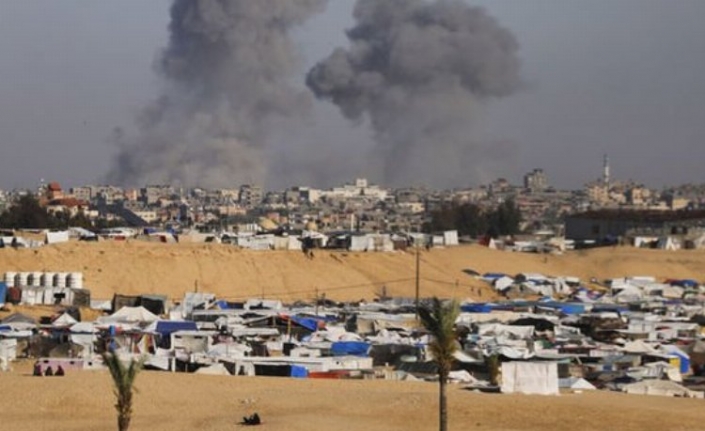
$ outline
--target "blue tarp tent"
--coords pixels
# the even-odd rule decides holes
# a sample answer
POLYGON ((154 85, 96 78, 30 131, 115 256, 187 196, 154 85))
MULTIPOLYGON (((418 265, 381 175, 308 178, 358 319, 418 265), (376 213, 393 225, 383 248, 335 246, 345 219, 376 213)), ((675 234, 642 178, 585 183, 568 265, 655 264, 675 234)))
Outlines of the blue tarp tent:
POLYGON ((489 313, 495 308, 495 304, 483 303, 469 303, 467 304, 463 304, 460 308, 462 312, 473 313, 489 313))
POLYGON ((319 327, 319 325, 322 325, 323 321, 314 318, 294 316, 290 316, 291 320, 302 327, 311 331, 316 331, 319 327))
POLYGON ((305 367, 297 365, 291 365, 291 377, 298 378, 307 378, 308 376, 308 371, 305 367))
POLYGON ((616 304, 603 303, 605 304, 593 304, 591 311, 595 313, 600 312, 616 312, 620 313, 629 311, 628 306, 616 304))
POLYGON ((244 309, 244 303, 240 302, 229 302, 225 300, 218 300, 215 304, 218 308, 219 309, 223 310, 240 309, 244 309))
POLYGON ((669 284, 685 288, 693 288, 698 287, 699 283, 695 280, 691 279, 682 279, 680 280, 670 280, 669 284))
POLYGON ((191 321, 157 321, 155 331, 163 337, 169 337, 173 332, 186 330, 193 331, 197 331, 198 328, 195 322, 191 321))
POLYGON ((585 312, 585 305, 581 303, 567 303, 548 301, 546 302, 539 302, 537 305, 544 308, 550 308, 559 310, 565 314, 581 314, 585 312))
POLYGON ((680 367, 679 371, 683 374, 689 373, 691 365, 690 359, 689 355, 678 347, 673 345, 664 345, 663 348, 670 354, 679 358, 680 367))
POLYGON ((331 351, 334 356, 357 356, 364 357, 368 356, 368 352, 370 348, 370 344, 363 342, 350 341, 346 342, 333 342, 331 347, 331 351))
POLYGON ((7 295, 7 287, 6 283, 2 282, 0 282, 0 306, 5 304, 7 295))

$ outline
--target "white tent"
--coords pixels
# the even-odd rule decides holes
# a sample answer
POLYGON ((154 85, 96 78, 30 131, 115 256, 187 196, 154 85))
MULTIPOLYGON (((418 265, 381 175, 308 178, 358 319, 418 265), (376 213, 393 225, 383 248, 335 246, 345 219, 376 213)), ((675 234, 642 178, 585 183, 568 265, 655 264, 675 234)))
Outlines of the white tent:
POLYGON ((456 229, 451 231, 447 231, 443 232, 444 241, 444 245, 447 246, 455 246, 459 245, 458 233, 456 229))
POLYGON ((51 244, 67 242, 69 241, 69 231, 62 231, 58 232, 46 232, 45 240, 46 244, 51 244))
POLYGON ((17 358, 17 339, 13 338, 6 339, 0 339, 0 361, 4 362, 5 366, 8 362, 13 361, 17 358))
POLYGON ((663 237, 659 238, 657 245, 659 249, 674 251, 680 249, 680 245, 673 237, 667 236, 668 237, 663 237))
POLYGON ((52 326, 57 327, 66 327, 71 326, 77 323, 78 321, 70 315, 68 313, 64 313, 52 322, 52 326))
POLYGON ((70 327, 70 341, 83 347, 81 354, 85 357, 92 357, 94 349, 94 344, 97 340, 97 330, 92 322, 78 322, 70 327))
POLYGON ((621 389, 628 394, 651 395, 696 398, 703 398, 703 392, 692 391, 674 382, 665 380, 646 380, 628 385, 626 385, 621 389))
POLYGON ((224 365, 219 363, 205 367, 199 368, 194 374, 208 375, 212 375, 223 376, 230 375, 230 373, 224 365))
POLYGON ((641 340, 634 340, 636 341, 629 342, 624 345, 623 349, 626 353, 639 354, 654 354, 658 353, 656 349, 652 346, 648 344, 641 340))
POLYGON ((504 277, 499 278, 494 281, 494 286, 496 291, 502 291, 508 288, 514 283, 514 279, 510 277, 506 276, 502 276, 504 277))
POLYGON ((559 379, 559 387, 562 388, 574 390, 595 390, 596 387, 583 378, 575 377, 569 377, 565 378, 559 379))
POLYGON ((118 323, 132 323, 151 322, 155 321, 159 318, 141 305, 137 307, 123 307, 112 315, 99 318, 98 321, 103 324, 118 323))
POLYGON ((558 368, 556 362, 506 362, 502 364, 502 383, 501 387, 502 393, 515 393, 549 395, 559 395, 558 368))

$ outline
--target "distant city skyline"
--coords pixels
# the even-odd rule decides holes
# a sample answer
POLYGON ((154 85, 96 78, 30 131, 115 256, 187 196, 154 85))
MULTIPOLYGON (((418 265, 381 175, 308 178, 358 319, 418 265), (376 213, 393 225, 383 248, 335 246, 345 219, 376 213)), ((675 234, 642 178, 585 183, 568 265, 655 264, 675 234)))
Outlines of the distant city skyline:
MULTIPOLYGON (((483 162, 454 177, 454 187, 475 186, 502 177, 521 185, 523 175, 535 168, 543 169, 551 186, 573 190, 602 177, 602 156, 609 154, 612 180, 632 180, 656 188, 684 183, 705 183, 700 161, 705 158, 705 121, 701 121, 705 94, 705 27, 701 25, 705 3, 698 0, 593 0, 538 0, 528 3, 517 0, 480 0, 467 3, 483 7, 518 40, 523 88, 513 95, 481 104, 471 138, 481 143, 483 162)), ((87 0, 44 0, 8 1, 0 2, 0 189, 33 188, 41 178, 59 182, 66 187, 102 183, 117 149, 108 143, 116 127, 133 131, 137 113, 158 96, 163 83, 153 67, 158 54, 167 44, 170 0, 94 2, 87 0)), ((324 188, 363 176, 386 187, 377 169, 367 159, 373 141, 369 124, 352 125, 327 101, 315 101, 305 130, 283 128, 273 135, 267 156, 271 159, 266 189, 303 185, 324 188)), ((294 84, 303 90, 306 71, 338 47, 349 47, 343 30, 353 26, 352 2, 329 1, 327 11, 308 20, 292 37, 304 55, 294 84)), ((440 188, 421 163, 418 185, 440 188)))

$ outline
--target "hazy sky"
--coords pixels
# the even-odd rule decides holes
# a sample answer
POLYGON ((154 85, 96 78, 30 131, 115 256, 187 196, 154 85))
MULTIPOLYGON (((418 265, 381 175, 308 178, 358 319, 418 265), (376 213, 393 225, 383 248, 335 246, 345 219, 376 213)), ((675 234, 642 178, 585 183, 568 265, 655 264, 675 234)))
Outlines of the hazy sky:
MULTIPOLYGON (((485 104, 476 132, 489 142, 503 142, 503 161, 482 174, 485 181, 502 175, 517 183, 525 172, 539 166, 547 172, 550 182, 560 187, 578 187, 600 175, 603 153, 609 154, 614 178, 639 180, 651 186, 689 182, 704 183, 705 132, 705 0, 473 0, 472 4, 482 5, 514 34, 519 42, 525 88, 518 94, 485 104)), ((107 139, 115 127, 132 128, 136 113, 159 94, 159 80, 152 67, 156 54, 166 44, 169 0, 0 0, 0 188, 32 187, 43 177, 69 186, 98 182, 106 174, 114 151, 107 139)), ((310 169, 293 169, 272 151, 273 165, 290 176, 292 184, 269 184, 278 187, 309 181, 324 187, 366 174, 363 149, 370 146, 370 132, 365 124, 353 126, 328 102, 316 102, 313 117, 305 131, 292 136, 279 136, 277 145, 301 145, 300 160, 308 160, 310 169), (327 161, 341 158, 349 160, 344 169, 327 161)), ((301 85, 309 67, 329 54, 337 46, 348 46, 342 30, 352 26, 352 0, 330 0, 327 12, 314 19, 295 35, 307 60, 301 66, 301 85)), ((467 178, 457 178, 457 186, 471 185, 467 178)))

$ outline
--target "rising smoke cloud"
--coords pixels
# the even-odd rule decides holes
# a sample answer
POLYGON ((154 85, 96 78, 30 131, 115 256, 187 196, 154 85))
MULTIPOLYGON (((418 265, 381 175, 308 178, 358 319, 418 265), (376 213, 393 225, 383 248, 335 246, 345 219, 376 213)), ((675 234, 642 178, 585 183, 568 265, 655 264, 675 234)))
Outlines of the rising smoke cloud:
POLYGON ((296 50, 289 36, 290 31, 315 14, 323 11, 327 0, 175 0, 171 8, 170 37, 168 45, 159 58, 157 70, 164 79, 162 96, 144 111, 138 120, 138 132, 132 137, 119 132, 115 138, 119 149, 108 177, 109 182, 124 184, 171 183, 187 186, 226 187, 246 182, 263 182, 266 175, 265 145, 273 120, 298 116, 311 103, 308 94, 294 88, 288 80, 297 69, 298 59, 296 50))
POLYGON ((520 87, 520 63, 517 53, 519 46, 514 36, 481 8, 469 6, 459 0, 358 0, 354 10, 355 26, 346 33, 351 47, 337 49, 327 58, 312 68, 307 77, 307 84, 317 97, 332 101, 347 118, 357 121, 369 120, 375 136, 374 158, 381 161, 384 181, 391 184, 417 184, 421 181, 437 185, 458 185, 460 175, 463 181, 473 178, 473 171, 503 150, 474 142, 472 123, 485 101, 510 95, 520 87))

